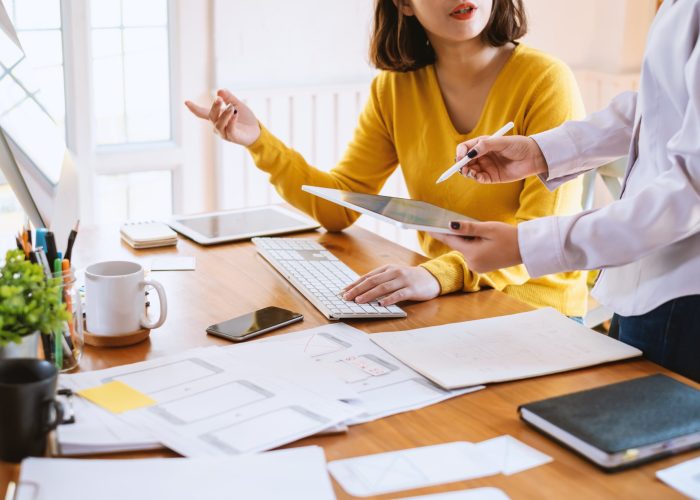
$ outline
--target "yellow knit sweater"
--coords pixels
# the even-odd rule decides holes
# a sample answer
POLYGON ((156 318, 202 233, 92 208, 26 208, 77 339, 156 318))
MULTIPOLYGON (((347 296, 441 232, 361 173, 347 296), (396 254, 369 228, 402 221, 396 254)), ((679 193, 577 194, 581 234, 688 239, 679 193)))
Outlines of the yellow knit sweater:
MULTIPOLYGON (((285 145, 262 126, 260 138, 248 148, 257 166, 270 175, 270 180, 285 200, 315 218, 328 230, 335 231, 349 227, 360 215, 301 191, 300 187, 305 184, 366 193, 378 193, 397 165, 401 166, 411 198, 425 201, 480 220, 514 223, 544 216, 570 214, 580 211, 581 180, 574 180, 550 193, 537 178, 505 184, 482 185, 457 174, 437 186, 434 181, 453 162, 456 145, 472 137, 491 134, 509 121, 514 121, 514 134, 530 135, 553 128, 565 121, 583 117, 583 106, 573 75, 563 63, 534 49, 518 45, 493 84, 478 123, 470 133, 460 135, 449 118, 432 65, 407 73, 382 72, 372 81, 370 97, 361 115, 353 138, 339 163, 327 173, 308 164, 299 153, 285 145)), ((421 247, 432 260, 422 265, 439 280, 442 294, 461 290, 471 292, 486 288, 495 288, 536 307, 551 306, 568 315, 582 316, 586 310, 587 291, 585 274, 581 272, 562 273, 531 279, 522 265, 482 274, 471 271, 461 255, 424 233, 418 233, 421 247)))

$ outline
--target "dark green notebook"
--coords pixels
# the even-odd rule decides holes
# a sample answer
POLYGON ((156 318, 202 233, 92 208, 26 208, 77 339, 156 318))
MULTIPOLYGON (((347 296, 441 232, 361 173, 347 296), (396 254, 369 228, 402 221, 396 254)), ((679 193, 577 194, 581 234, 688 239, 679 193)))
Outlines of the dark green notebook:
POLYGON ((658 374, 523 405, 519 409, 521 418, 541 431, 570 447, 604 468, 610 470, 629 466, 695 447, 700 446, 700 390, 696 389, 664 375, 658 374))

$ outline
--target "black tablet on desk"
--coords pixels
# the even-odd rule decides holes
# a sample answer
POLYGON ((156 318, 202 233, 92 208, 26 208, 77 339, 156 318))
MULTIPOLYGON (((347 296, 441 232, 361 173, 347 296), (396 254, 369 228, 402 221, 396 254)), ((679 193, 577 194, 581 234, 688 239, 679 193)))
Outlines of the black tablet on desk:
POLYGON ((312 230, 320 226, 317 222, 303 215, 280 206, 270 205, 264 206, 185 216, 176 216, 168 221, 168 225, 178 232, 203 245, 208 245, 226 242, 250 239, 254 237, 276 235, 312 230))

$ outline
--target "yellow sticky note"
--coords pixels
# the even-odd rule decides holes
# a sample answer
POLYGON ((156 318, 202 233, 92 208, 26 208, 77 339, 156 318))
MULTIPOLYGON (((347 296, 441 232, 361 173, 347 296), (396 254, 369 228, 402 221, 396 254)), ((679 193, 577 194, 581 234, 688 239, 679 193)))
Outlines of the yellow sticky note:
POLYGON ((121 413, 127 411, 150 406, 157 403, 154 399, 124 383, 117 381, 112 381, 96 387, 79 391, 77 394, 84 398, 113 413, 121 413))

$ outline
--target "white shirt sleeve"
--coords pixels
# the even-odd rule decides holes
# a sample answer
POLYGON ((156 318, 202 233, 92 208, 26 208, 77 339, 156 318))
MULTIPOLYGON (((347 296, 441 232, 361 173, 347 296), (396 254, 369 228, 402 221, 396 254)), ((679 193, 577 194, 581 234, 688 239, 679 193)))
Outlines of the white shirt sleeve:
POLYGON ((569 121, 554 129, 531 136, 538 144, 547 162, 549 175, 539 175, 541 180, 549 190, 554 190, 560 185, 591 169, 598 167, 627 154, 631 142, 636 108, 637 92, 625 92, 615 97, 605 109, 592 114, 580 121, 569 121))
MULTIPOLYGON (((624 265, 637 260, 651 252, 700 232, 700 43, 696 43, 683 69, 688 99, 681 126, 666 144, 667 157, 670 164, 655 180, 633 196, 621 199, 601 209, 566 217, 549 217, 521 223, 518 227, 520 249, 526 269, 533 277, 556 272, 579 269, 593 269, 624 265)), ((620 152, 622 132, 612 133, 609 139, 604 138, 603 128, 593 126, 588 130, 596 140, 583 140, 578 135, 584 128, 573 128, 572 142, 583 147, 578 150, 594 159, 578 162, 568 161, 571 170, 582 169, 593 164, 609 152, 620 152), (602 148, 593 146, 596 141, 605 141, 606 146, 602 148)), ((608 123, 628 124, 627 120, 617 119, 608 123)), ((643 119, 654 120, 653 115, 643 119)), ((632 170, 630 178, 636 173, 632 170)))

